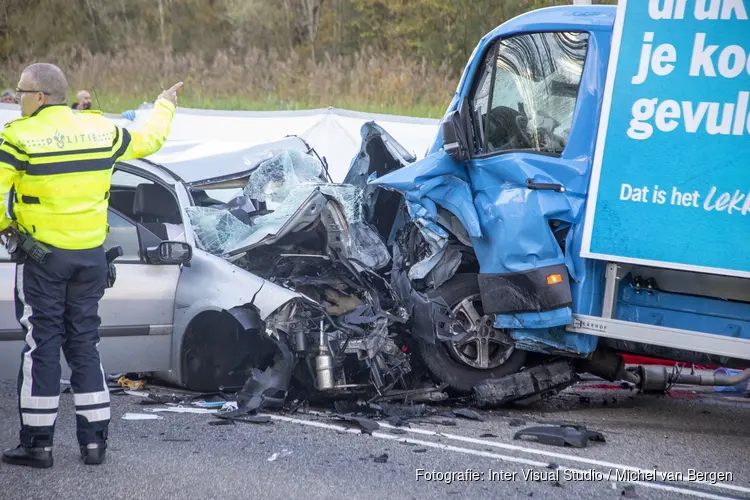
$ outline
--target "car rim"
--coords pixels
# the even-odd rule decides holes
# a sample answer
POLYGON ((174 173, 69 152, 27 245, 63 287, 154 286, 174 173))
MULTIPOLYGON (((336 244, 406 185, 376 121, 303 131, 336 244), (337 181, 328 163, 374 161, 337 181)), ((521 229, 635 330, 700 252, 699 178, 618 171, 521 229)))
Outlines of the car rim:
POLYGON ((501 365, 509 358, 513 351, 513 346, 508 344, 503 335, 498 331, 483 323, 483 314, 480 294, 476 294, 465 298, 451 308, 451 316, 458 320, 469 334, 460 342, 447 342, 449 354, 458 361, 473 368, 485 370, 493 369, 501 365))

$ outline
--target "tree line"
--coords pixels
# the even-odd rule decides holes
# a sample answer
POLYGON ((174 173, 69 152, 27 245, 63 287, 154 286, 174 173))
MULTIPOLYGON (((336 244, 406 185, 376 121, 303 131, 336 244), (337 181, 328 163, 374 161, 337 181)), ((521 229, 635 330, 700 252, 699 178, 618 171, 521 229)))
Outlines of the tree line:
MULTIPOLYGON (((199 85, 204 96, 226 96, 253 100, 252 104, 239 102, 234 105, 253 108, 259 100, 270 99, 269 108, 284 100, 300 101, 301 105, 328 105, 344 91, 346 101, 357 101, 357 91, 369 77, 395 93, 408 93, 409 102, 401 102, 394 96, 393 106, 438 106, 455 86, 468 57, 482 36, 503 22, 530 9, 570 3, 574 0, 0 0, 0 85, 15 85, 18 71, 24 64, 42 59, 59 63, 82 86, 97 84, 100 93, 120 96, 133 101, 140 96, 139 82, 157 79, 162 86, 170 84, 169 78, 187 73, 194 84, 187 98, 199 85), (263 88, 246 88, 243 94, 233 95, 231 90, 245 81, 263 88), (321 89, 322 82, 309 83, 311 77, 332 79, 321 89), (272 70, 276 75, 262 77, 253 73, 272 70), (370 75, 352 74, 373 67, 370 75), (414 78, 435 80, 424 84, 414 78)), ((380 91, 374 88, 368 91, 372 98, 379 98, 380 91)), ((594 3, 616 3, 616 0, 603 0, 594 3)))

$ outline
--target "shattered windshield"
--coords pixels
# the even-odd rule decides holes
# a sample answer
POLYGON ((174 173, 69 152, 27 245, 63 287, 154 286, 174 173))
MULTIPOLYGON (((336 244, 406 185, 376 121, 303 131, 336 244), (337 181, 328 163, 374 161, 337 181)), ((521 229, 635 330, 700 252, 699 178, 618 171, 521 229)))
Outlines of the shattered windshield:
MULTIPOLYGON (((226 204, 215 199, 209 204, 205 203, 207 196, 201 198, 204 202, 186 209, 195 231, 199 248, 216 255, 223 255, 261 244, 266 238, 279 234, 289 221, 304 209, 315 212, 315 196, 325 195, 336 201, 342 210, 347 231, 342 237, 352 256, 369 267, 382 265, 389 260, 387 249, 377 235, 366 225, 363 213, 362 188, 352 185, 332 184, 326 181, 323 163, 315 156, 291 149, 284 150, 272 157, 263 161, 247 176, 245 187, 235 191, 226 204)), ((207 188, 204 192, 211 192, 213 186, 203 186, 207 188)))

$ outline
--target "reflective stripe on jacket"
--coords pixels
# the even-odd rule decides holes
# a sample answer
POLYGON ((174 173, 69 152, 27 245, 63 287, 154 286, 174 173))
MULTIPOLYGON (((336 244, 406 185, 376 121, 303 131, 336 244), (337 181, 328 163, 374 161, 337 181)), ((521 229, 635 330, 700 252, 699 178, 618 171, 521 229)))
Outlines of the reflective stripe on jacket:
MULTIPOLYGON (((0 135, 0 196, 14 189, 13 213, 19 229, 28 233, 41 242, 63 249, 85 249, 97 247, 103 243, 108 232, 107 210, 112 171, 115 161, 145 157, 158 151, 168 136, 175 108, 172 103, 164 99, 158 99, 147 123, 140 131, 131 132, 114 124, 98 111, 80 111, 75 113, 66 105, 54 105, 44 106, 31 116, 9 122, 0 135)), ((0 218, 0 230, 7 228, 12 222, 4 212, 0 218)))

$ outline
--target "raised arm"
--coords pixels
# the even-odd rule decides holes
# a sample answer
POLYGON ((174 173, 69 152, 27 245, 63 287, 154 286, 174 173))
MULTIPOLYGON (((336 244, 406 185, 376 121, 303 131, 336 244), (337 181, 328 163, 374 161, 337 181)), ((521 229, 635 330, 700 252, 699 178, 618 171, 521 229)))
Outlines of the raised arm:
POLYGON ((183 85, 182 81, 168 90, 164 91, 158 98, 147 122, 141 130, 131 132, 121 127, 119 131, 122 136, 122 142, 116 159, 126 160, 146 157, 159 151, 169 134, 177 102, 177 92, 183 85))

